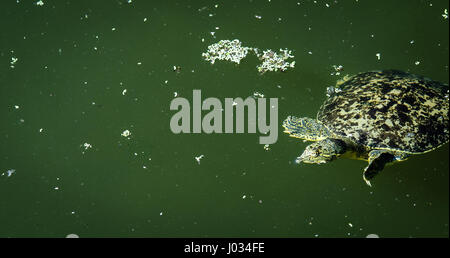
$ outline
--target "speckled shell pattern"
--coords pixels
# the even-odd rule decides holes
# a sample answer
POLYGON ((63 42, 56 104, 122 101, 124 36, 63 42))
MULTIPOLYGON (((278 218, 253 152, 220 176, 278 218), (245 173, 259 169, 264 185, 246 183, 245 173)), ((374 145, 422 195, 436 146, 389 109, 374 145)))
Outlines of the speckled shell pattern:
POLYGON ((358 145, 371 149, 381 149, 394 150, 411 154, 416 154, 430 151, 448 142, 449 138, 449 86, 423 77, 394 70, 387 71, 377 71, 362 73, 350 78, 340 85, 337 91, 327 99, 318 112, 317 119, 327 126, 336 137, 350 140, 358 145))

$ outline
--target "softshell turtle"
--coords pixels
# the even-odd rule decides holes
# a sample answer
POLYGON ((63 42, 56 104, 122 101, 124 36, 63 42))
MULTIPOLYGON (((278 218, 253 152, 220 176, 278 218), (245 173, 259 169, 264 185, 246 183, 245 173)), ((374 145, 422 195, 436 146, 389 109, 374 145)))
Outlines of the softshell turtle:
POLYGON ((382 170, 386 164, 405 160, 412 155, 425 153, 436 149, 449 141, 449 86, 424 77, 395 70, 386 70, 361 73, 357 75, 347 78, 340 82, 321 106, 316 119, 289 116, 283 123, 286 132, 292 137, 314 142, 306 148, 301 156, 297 158, 296 162, 316 164, 326 163, 334 160, 339 157, 345 157, 366 160, 370 164, 364 169, 363 178, 370 187, 370 180, 382 170))

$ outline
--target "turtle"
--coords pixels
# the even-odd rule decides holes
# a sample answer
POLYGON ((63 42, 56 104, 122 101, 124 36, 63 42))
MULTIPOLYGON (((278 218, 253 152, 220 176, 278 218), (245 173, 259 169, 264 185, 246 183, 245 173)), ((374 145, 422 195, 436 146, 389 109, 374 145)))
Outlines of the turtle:
POLYGON ((369 162, 363 173, 363 180, 371 187, 371 180, 388 164, 407 160, 412 155, 427 153, 449 142, 449 89, 448 84, 441 83, 422 76, 412 74, 398 70, 383 70, 376 71, 363 72, 353 76, 349 76, 338 82, 327 98, 319 109, 316 119, 305 117, 288 116, 283 122, 284 132, 293 137, 312 142, 296 160, 297 163, 321 164, 330 162, 338 158, 347 158, 363 160, 369 162))

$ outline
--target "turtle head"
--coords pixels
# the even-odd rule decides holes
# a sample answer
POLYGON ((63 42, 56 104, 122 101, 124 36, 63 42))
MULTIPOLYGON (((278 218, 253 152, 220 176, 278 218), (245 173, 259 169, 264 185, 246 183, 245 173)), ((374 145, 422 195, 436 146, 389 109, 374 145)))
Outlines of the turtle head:
POLYGON ((332 161, 342 154, 346 152, 346 145, 343 141, 336 139, 325 139, 314 143, 307 146, 301 156, 296 159, 296 163, 302 163, 300 162, 311 164, 319 164, 326 163, 332 161))

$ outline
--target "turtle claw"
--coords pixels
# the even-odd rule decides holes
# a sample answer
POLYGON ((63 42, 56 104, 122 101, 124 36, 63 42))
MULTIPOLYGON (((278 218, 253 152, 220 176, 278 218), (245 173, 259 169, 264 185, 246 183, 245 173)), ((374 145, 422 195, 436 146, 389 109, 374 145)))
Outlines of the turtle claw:
POLYGON ((366 178, 363 174, 363 178, 366 184, 370 187, 372 187, 372 185, 370 181, 371 180, 366 179, 366 178))

